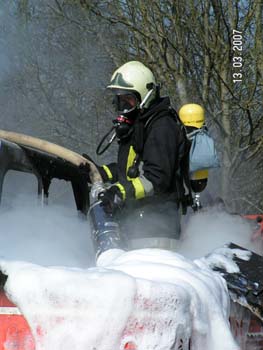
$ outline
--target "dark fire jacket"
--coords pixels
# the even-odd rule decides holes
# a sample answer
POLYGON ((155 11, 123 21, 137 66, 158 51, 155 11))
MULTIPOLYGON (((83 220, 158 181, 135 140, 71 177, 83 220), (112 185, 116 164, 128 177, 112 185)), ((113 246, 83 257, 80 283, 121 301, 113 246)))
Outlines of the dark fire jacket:
POLYGON ((184 190, 180 167, 180 161, 181 157, 184 152, 184 138, 180 127, 169 111, 170 101, 168 97, 161 98, 135 121, 141 125, 134 126, 134 130, 127 139, 119 141, 118 159, 117 163, 113 163, 103 166, 106 176, 105 180, 116 184, 120 189, 125 201, 124 216, 132 218, 133 225, 139 222, 143 225, 136 229, 138 236, 146 235, 159 236, 168 236, 164 226, 169 226, 169 232, 173 232, 178 238, 178 224, 178 219, 175 220, 175 212, 178 211, 178 205, 183 194, 184 190), (139 160, 139 173, 137 177, 132 178, 127 175, 129 169, 134 163, 138 148, 138 129, 141 136, 143 127, 143 140, 139 160), (156 231, 156 223, 153 227, 153 220, 157 218, 159 222, 163 217, 162 229, 159 227, 156 231))

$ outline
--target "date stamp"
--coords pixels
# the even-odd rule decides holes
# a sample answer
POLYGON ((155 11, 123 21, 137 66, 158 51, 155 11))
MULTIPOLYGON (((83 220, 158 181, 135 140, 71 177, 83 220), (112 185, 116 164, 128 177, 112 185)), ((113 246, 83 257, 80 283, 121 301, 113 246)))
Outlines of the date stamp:
POLYGON ((238 83, 242 82, 242 78, 243 76, 242 72, 243 64, 243 59, 242 55, 243 51, 243 37, 242 32, 234 29, 232 33, 232 48, 233 52, 232 65, 232 72, 233 83, 238 83))

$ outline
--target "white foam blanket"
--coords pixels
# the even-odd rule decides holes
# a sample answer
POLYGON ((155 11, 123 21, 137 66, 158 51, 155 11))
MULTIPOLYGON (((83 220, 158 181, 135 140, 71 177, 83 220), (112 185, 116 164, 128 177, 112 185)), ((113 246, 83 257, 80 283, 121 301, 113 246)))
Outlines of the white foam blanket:
POLYGON ((19 307, 29 323, 35 339, 37 350, 121 350, 126 348, 128 343, 135 345, 138 350, 189 350, 189 343, 191 350, 238 350, 239 348, 232 337, 228 324, 229 298, 225 282, 218 274, 211 271, 204 262, 193 262, 175 253, 156 249, 143 249, 129 252, 115 251, 108 251, 101 256, 97 267, 86 269, 72 269, 60 267, 51 267, 47 268, 27 263, 0 261, 0 269, 9 275, 5 288, 11 300, 19 307))

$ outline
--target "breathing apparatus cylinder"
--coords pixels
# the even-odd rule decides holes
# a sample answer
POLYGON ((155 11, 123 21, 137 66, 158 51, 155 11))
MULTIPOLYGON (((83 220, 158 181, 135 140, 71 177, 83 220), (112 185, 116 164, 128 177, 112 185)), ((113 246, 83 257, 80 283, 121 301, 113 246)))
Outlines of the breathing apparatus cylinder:
MULTIPOLYGON (((188 134, 194 130, 202 128, 205 122, 205 113, 203 107, 197 104, 187 104, 182 106, 179 111, 179 117, 182 123, 185 125, 186 131, 188 134)), ((208 179, 208 169, 203 169, 190 174, 190 178, 191 186, 192 190, 197 194, 203 191, 206 187, 208 179)), ((200 200, 199 196, 197 201, 200 205, 200 200)))
POLYGON ((110 214, 106 213, 102 204, 101 200, 98 200, 98 194, 105 191, 104 187, 102 183, 97 183, 92 186, 90 194, 91 205, 88 214, 89 219, 91 227, 92 236, 93 244, 96 254, 96 260, 104 252, 111 249, 119 249, 124 250, 124 245, 120 230, 119 225, 110 214))
POLYGON ((206 188, 208 179, 208 170, 206 169, 202 170, 201 170, 194 172, 196 173, 191 174, 190 180, 191 184, 191 187, 194 192, 199 193, 203 191, 206 188))
POLYGON ((198 211, 198 210, 202 209, 202 205, 200 199, 200 193, 195 193, 193 197, 193 201, 192 208, 194 211, 198 211))

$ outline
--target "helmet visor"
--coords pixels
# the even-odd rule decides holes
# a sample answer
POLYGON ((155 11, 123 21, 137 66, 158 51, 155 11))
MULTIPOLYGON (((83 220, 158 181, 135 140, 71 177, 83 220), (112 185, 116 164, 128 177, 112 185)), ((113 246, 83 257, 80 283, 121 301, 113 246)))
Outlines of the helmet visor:
POLYGON ((125 92, 127 93, 116 93, 113 100, 113 104, 118 112, 123 113, 128 113, 134 110, 135 110, 139 103, 139 101, 137 97, 134 93, 130 92, 125 92))

